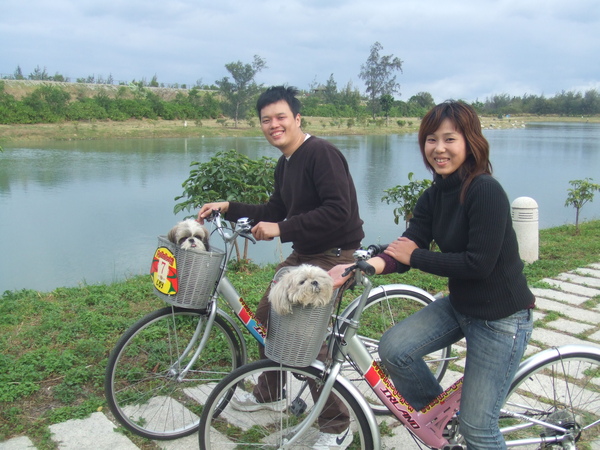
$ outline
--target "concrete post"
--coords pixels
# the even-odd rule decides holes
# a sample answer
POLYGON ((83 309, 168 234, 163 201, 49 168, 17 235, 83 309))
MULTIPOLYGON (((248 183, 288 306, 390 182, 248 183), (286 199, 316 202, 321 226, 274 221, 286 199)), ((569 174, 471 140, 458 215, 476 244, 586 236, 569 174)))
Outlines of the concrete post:
POLYGON ((538 204, 534 199, 527 197, 519 197, 512 202, 512 217, 513 225, 518 241, 520 257, 527 263, 531 263, 539 259, 539 217, 538 204))

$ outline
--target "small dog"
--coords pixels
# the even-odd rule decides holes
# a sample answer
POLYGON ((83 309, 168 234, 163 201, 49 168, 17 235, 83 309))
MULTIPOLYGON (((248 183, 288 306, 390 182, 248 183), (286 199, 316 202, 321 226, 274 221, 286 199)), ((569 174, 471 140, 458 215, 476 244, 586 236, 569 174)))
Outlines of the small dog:
POLYGON ((323 306, 332 301, 333 287, 333 280, 329 274, 324 270, 318 267, 306 264, 295 267, 284 267, 278 271, 272 284, 268 299, 276 312, 282 315, 288 314, 292 312, 292 306, 295 304, 306 306, 310 305, 317 306, 323 306))
POLYGON ((193 251, 209 251, 209 242, 208 244, 209 233, 206 228, 194 219, 187 219, 176 224, 169 232, 167 236, 168 240, 180 246, 180 248, 193 251))

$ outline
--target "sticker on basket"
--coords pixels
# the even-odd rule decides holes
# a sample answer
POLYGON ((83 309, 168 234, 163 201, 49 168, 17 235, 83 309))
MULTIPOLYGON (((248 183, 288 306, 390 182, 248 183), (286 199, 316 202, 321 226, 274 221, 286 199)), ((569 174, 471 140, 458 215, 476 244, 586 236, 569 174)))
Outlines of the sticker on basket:
POLYGON ((162 293, 168 295, 175 295, 178 290, 178 281, 177 274, 176 259, 172 252, 167 247, 158 247, 153 258, 150 272, 153 283, 157 290, 162 293))

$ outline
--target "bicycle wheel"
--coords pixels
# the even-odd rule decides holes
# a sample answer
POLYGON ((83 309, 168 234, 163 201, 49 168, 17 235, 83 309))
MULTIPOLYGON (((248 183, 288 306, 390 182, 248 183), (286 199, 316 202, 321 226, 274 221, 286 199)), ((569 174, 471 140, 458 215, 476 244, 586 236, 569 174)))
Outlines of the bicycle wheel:
POLYGON ((592 347, 571 345, 547 350, 531 358, 524 363, 525 369, 518 372, 511 387, 499 421, 500 427, 507 442, 522 439, 531 439, 538 443, 524 448, 539 448, 550 449, 571 448, 587 449, 598 448, 600 440, 600 349, 592 347), (567 431, 556 430, 547 425, 532 423, 528 418, 536 419, 545 423, 562 427, 567 431), (522 414, 526 418, 512 417, 504 412, 522 414), (561 438, 562 442, 552 442, 561 438))
MULTIPOLYGON (((421 309, 433 301, 426 293, 422 293, 410 286, 391 285, 374 288, 369 296, 361 317, 361 321, 358 332, 363 342, 375 360, 379 361, 378 350, 379 340, 383 333, 397 323, 421 309)), ((345 364, 341 374, 352 381, 371 405, 374 413, 379 415, 391 413, 381 402, 361 375, 355 371, 351 364, 345 364)), ((430 368, 440 382, 447 369, 451 356, 451 345, 436 352, 430 354, 425 358, 430 368)), ((356 311, 357 299, 350 304, 342 314, 342 317, 353 318, 356 311)), ((343 332, 347 324, 343 324, 340 327, 343 332)))
MULTIPOLYGON (((298 427, 314 406, 313 396, 309 383, 320 387, 323 375, 322 371, 313 367, 299 368, 284 366, 269 360, 260 360, 241 367, 222 380, 213 390, 205 404, 200 423, 199 436, 200 449, 252 448, 279 448, 294 436, 298 427), (260 374, 271 371, 277 372, 282 387, 271 386, 271 395, 285 399, 277 412, 268 409, 252 412, 236 410, 231 403, 243 398, 245 393, 251 392, 260 374)), ((342 434, 349 427, 352 438, 349 449, 368 449, 373 448, 372 434, 366 416, 356 400, 345 386, 336 380, 329 398, 334 399, 343 405, 340 409, 349 411, 345 418, 341 418, 339 412, 325 406, 319 418, 300 439, 301 443, 292 448, 310 448, 317 439, 321 430, 334 431, 326 428, 336 426, 338 434, 343 427, 342 434)))
POLYGON ((184 352, 197 328, 206 326, 207 317, 198 311, 171 307, 167 307, 148 314, 130 327, 117 343, 109 358, 105 379, 105 394, 111 411, 119 422, 127 429, 143 437, 160 440, 173 439, 191 434, 197 431, 202 404, 208 395, 208 389, 227 374, 244 363, 239 348, 238 336, 227 321, 217 314, 205 348, 182 380, 180 375, 182 370, 189 363, 202 335, 184 356, 184 352))

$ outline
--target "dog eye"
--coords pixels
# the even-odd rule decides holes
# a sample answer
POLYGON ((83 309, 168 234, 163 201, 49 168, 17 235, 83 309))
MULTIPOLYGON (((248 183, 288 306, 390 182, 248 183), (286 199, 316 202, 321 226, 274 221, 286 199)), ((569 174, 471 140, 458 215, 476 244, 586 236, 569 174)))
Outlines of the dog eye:
POLYGON ((179 245, 183 244, 187 239, 187 237, 183 237, 179 239, 178 242, 179 245))
POLYGON ((303 285, 304 284, 306 280, 303 280, 298 284, 303 285))
POLYGON ((201 235, 194 235, 194 239, 195 238, 199 240, 202 240, 203 238, 203 236, 201 235))

